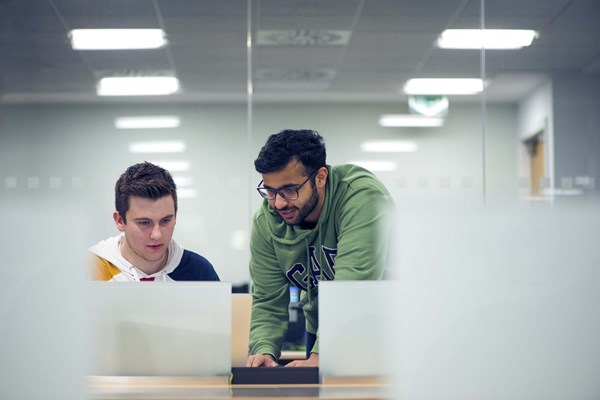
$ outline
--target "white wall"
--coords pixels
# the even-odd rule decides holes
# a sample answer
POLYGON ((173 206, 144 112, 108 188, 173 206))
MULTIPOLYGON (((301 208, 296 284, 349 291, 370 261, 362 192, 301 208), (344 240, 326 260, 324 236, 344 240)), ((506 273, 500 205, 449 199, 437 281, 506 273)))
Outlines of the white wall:
MULTIPOLYGON (((536 134, 547 127, 545 125, 553 120, 553 90, 552 81, 549 80, 519 103, 518 118, 519 139, 524 140, 536 134)), ((553 126, 550 122, 550 127, 553 126)))
MULTIPOLYGON (((519 138, 523 140, 543 130, 546 147, 546 176, 550 182, 550 186, 557 195, 576 194, 585 196, 598 194, 598 181, 600 177, 600 118, 598 117, 600 108, 600 78, 589 76, 572 75, 555 77, 519 103, 519 138)), ((519 176, 528 176, 529 172, 528 160, 522 145, 519 145, 519 176)))
MULTIPOLYGON (((401 112, 398 106, 390 104, 318 105, 269 105, 255 106, 255 141, 262 144, 269 134, 284 128, 315 128, 325 137, 328 151, 328 162, 333 164, 359 160, 390 160, 397 163, 398 169, 392 172, 377 172, 379 176, 392 192, 399 203, 436 199, 446 201, 467 201, 480 202, 482 198, 482 175, 483 171, 481 111, 479 105, 452 104, 444 126, 440 128, 382 128, 377 123, 380 114, 401 112), (360 150, 360 143, 366 140, 403 140, 416 142, 419 150, 414 153, 389 153, 385 154, 365 153, 360 150)), ((513 197, 516 192, 516 156, 513 151, 516 138, 516 110, 511 105, 495 105, 488 108, 487 167, 488 195, 491 199, 508 196, 513 197)))
MULTIPOLYGON (((92 226, 86 240, 90 245, 117 232, 111 217, 114 207, 114 182, 129 165, 146 160, 187 159, 192 163, 189 172, 172 174, 191 178, 198 197, 180 200, 175 239, 186 247, 204 255, 212 262, 223 280, 240 283, 249 281, 247 240, 250 216, 261 200, 254 188, 261 178, 253 169, 253 161, 268 135, 289 128, 316 129, 325 137, 328 151, 328 162, 333 164, 359 160, 389 159, 398 163, 397 171, 377 173, 394 195, 399 206, 405 208, 427 201, 480 204, 482 200, 482 139, 480 109, 478 105, 452 105, 444 128, 381 128, 377 122, 380 114, 399 112, 394 104, 356 104, 342 105, 320 104, 254 104, 252 139, 248 145, 245 105, 225 104, 218 105, 186 104, 176 106, 147 105, 97 106, 87 105, 5 106, 1 108, 0 145, 0 196, 9 193, 19 196, 44 195, 58 178, 62 179, 61 191, 73 190, 85 193, 94 212, 87 223, 92 226), (117 115, 177 114, 182 117, 181 127, 170 130, 116 130, 112 121, 117 115), (186 140, 186 151, 180 154, 146 155, 130 154, 126 148, 132 140, 186 140), (360 143, 366 140, 413 140, 419 145, 416 153, 388 154, 362 153, 360 143), (32 177, 39 179, 39 188, 29 188, 32 177)), ((487 112, 487 153, 486 162, 487 202, 507 201, 515 197, 517 179, 515 145, 517 138, 517 112, 513 105, 489 105, 487 112)))
MULTIPOLYGON (((519 142, 517 145, 517 149, 519 161, 519 176, 529 183, 530 173, 530 160, 525 147, 523 141, 543 131, 543 138, 545 145, 545 175, 548 179, 550 189, 555 188, 554 171, 554 119, 553 96, 553 88, 552 81, 549 80, 519 103, 518 110, 518 132, 519 142)), ((528 186, 526 192, 529 193, 529 188, 528 186)))
POLYGON ((600 78, 592 76, 567 76, 554 78, 555 162, 555 171, 557 183, 567 190, 572 189, 581 190, 584 195, 598 195, 600 191, 598 187, 600 179, 600 78))

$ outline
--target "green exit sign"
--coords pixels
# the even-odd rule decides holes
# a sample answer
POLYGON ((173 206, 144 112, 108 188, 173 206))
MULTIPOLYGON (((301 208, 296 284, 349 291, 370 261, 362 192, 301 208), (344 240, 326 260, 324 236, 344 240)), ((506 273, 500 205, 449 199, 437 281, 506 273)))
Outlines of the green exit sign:
POLYGON ((417 114, 434 117, 446 116, 448 113, 449 102, 447 96, 421 95, 417 95, 413 96, 409 96, 409 112, 413 114, 417 114))

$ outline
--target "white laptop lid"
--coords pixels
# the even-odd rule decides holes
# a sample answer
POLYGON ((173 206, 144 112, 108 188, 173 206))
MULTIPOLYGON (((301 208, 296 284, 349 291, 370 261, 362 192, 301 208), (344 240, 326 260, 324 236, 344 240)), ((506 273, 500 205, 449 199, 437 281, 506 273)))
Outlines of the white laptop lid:
POLYGON ((231 363, 232 367, 245 367, 247 362, 249 347, 249 339, 252 299, 251 295, 247 293, 235 293, 231 295, 232 297, 232 306, 231 337, 232 341, 231 346, 231 355, 232 353, 231 363))
POLYGON ((91 307, 90 358, 89 375, 122 375, 143 376, 148 375, 171 376, 206 376, 229 375, 231 366, 231 284, 223 282, 184 282, 124 283, 90 282, 91 307))
POLYGON ((319 367, 321 376, 389 376, 391 363, 390 352, 393 330, 393 321, 390 317, 392 298, 393 283, 386 281, 321 281, 319 285, 319 367))

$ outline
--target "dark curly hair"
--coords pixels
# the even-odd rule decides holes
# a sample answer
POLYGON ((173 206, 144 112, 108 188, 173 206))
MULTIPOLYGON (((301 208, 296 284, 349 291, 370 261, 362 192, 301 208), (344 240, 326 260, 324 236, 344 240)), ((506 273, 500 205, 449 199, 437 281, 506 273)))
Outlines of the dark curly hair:
POLYGON ((288 129, 272 135, 268 139, 266 143, 262 148, 257 158, 254 162, 256 171, 260 173, 267 173, 279 171, 283 169, 294 159, 300 161, 304 167, 306 175, 308 175, 319 168, 326 166, 326 152, 324 140, 315 130, 290 130, 288 129))
POLYGON ((115 206, 121 217, 126 224, 126 213, 129 208, 129 200, 130 196, 136 196, 155 200, 171 194, 174 201, 175 211, 177 211, 177 198, 176 185, 170 173, 166 170, 158 166, 148 162, 143 162, 131 166, 120 176, 115 185, 115 206))

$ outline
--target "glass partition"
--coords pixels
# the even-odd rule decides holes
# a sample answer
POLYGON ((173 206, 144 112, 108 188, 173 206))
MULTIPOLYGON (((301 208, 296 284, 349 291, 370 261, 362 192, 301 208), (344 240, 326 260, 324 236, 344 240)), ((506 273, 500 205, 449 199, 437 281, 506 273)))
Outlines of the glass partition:
MULTIPOLYGON (((11 372, 0 383, 10 393, 37 394, 35 385, 27 385, 27 367, 9 361, 32 356, 28 348, 33 332, 49 330, 37 363, 53 370, 53 360, 62 358, 61 335, 54 323, 65 324, 65 331, 76 331, 84 326, 85 310, 75 307, 85 273, 86 248, 118 233, 113 220, 115 181, 128 166, 143 161, 155 162, 170 170, 178 185, 179 205, 174 240, 209 259, 223 280, 248 285, 249 232, 252 215, 262 200, 253 188, 261 180, 252 163, 269 135, 285 129, 315 129, 326 139, 329 164, 356 163, 371 169, 387 186, 411 229, 424 221, 410 218, 434 210, 491 210, 510 207, 538 211, 567 205, 586 215, 597 206, 600 163, 598 22, 600 3, 587 0, 298 0, 195 0, 52 0, 0 2, 0 206, 11 222, 2 237, 5 258, 0 267, 7 279, 0 287, 0 350, 12 356, 0 359, 0 369, 11 372), (74 43, 79 29, 151 29, 159 32, 156 47, 93 50, 74 43), (443 48, 442 35, 473 28, 469 38, 493 29, 533 30, 533 41, 524 47, 496 49, 490 44, 443 48), (105 95, 112 78, 149 78, 167 78, 166 94, 149 95, 150 83, 137 84, 138 94, 105 95), (415 89, 417 79, 464 79, 453 92, 438 80, 432 89, 415 89), (73 321, 51 316, 64 306, 74 314, 73 321)), ((440 247, 457 232, 458 219, 444 222, 449 230, 440 236, 436 221, 428 219, 409 261, 419 262, 422 255, 440 247)), ((598 253, 583 239, 567 248, 587 270, 589 281, 597 283, 598 273, 586 263, 598 253)), ((77 359, 51 376, 58 382, 85 364, 85 339, 70 336, 77 359)), ((531 256, 520 243, 519 226, 514 226, 505 253, 520 259, 531 256)), ((576 238, 594 237, 593 226, 569 226, 568 218, 553 226, 576 238)), ((69 386, 49 386, 65 397, 80 398, 83 382, 69 386)), ((116 46, 125 47, 125 32, 119 31, 116 46)), ((523 275, 492 276, 513 282, 523 275)), ((535 249, 544 249, 541 239, 531 243, 535 249)), ((125 83, 117 80, 116 89, 125 89, 125 83)), ((469 225, 485 231, 486 225, 469 225)))

